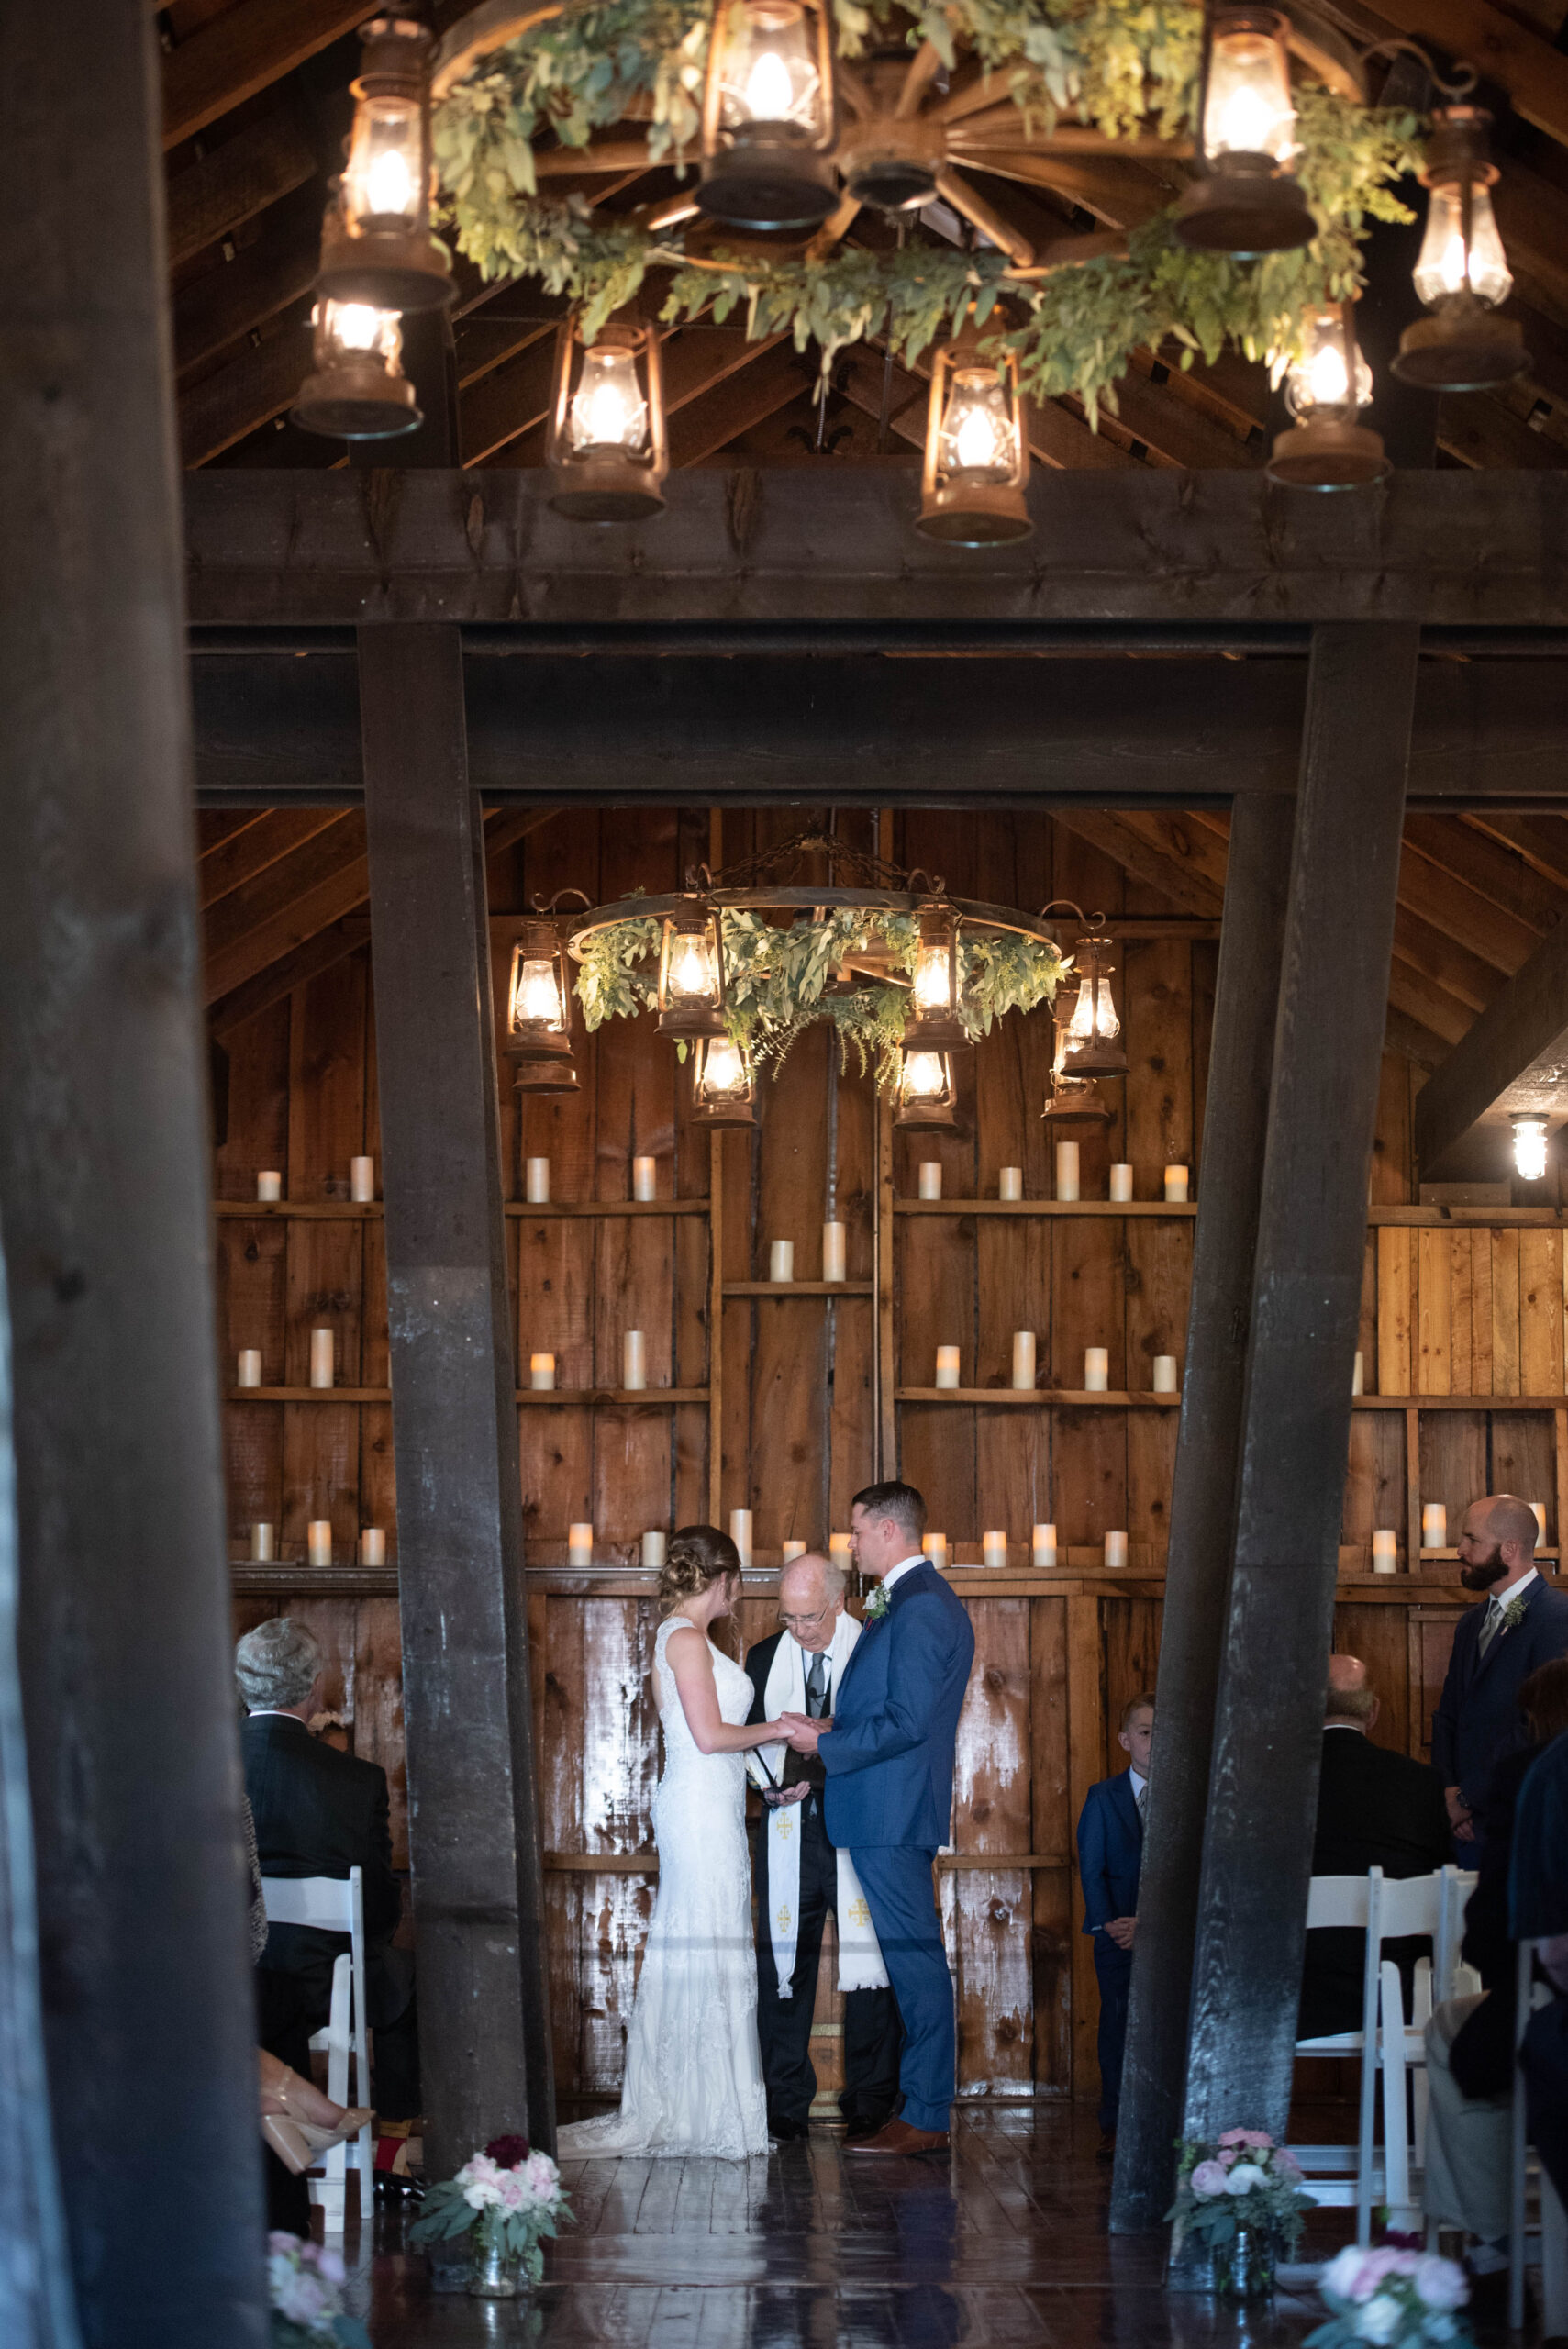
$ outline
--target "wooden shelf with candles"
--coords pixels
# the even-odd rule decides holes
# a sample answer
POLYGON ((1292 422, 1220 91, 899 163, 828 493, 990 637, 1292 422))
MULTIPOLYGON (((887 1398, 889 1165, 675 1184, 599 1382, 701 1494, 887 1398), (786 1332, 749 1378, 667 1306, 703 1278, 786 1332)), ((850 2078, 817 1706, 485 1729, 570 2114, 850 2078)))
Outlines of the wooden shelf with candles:
POLYGON ((1195 1219, 1197 1202, 1029 1199, 1022 1200, 896 1197, 891 1203, 895 1214, 940 1217, 971 1216, 1092 1218, 1150 1218, 1195 1219))
POLYGON ((897 1387, 893 1399, 903 1404, 1003 1405, 1061 1408, 1179 1408, 1180 1393, 1148 1390, 1065 1390, 1002 1386, 981 1388, 931 1387, 897 1387))
POLYGON ((391 1399, 391 1387, 332 1386, 231 1386, 225 1390, 225 1401, 240 1403, 263 1402, 272 1403, 352 1404, 388 1403, 391 1399))
POLYGON ((539 1406, 565 1405, 667 1406, 689 1404, 706 1406, 711 1398, 708 1387, 670 1388, 651 1386, 639 1388, 596 1386, 583 1388, 517 1388, 516 1398, 520 1405, 539 1406))
POLYGON ((804 1281, 778 1282, 762 1280, 722 1283, 722 1292, 725 1297, 870 1297, 875 1296, 875 1284, 870 1281, 804 1281))
MULTIPOLYGON (((525 1219, 561 1218, 633 1218, 664 1216, 708 1215, 710 1202, 704 1197, 650 1200, 528 1202, 510 1199, 503 1204, 506 1215, 525 1219)), ((384 1216, 384 1202, 328 1201, 306 1202, 219 1199, 213 1203, 215 1216, 225 1219, 321 1220, 373 1220, 384 1216)))
POLYGON ((1351 1397, 1353 1410, 1394 1410, 1414 1412, 1458 1410, 1523 1413, 1555 1413, 1568 1408, 1568 1393, 1544 1396, 1490 1394, 1473 1396, 1430 1394, 1400 1395, 1365 1394, 1351 1397))

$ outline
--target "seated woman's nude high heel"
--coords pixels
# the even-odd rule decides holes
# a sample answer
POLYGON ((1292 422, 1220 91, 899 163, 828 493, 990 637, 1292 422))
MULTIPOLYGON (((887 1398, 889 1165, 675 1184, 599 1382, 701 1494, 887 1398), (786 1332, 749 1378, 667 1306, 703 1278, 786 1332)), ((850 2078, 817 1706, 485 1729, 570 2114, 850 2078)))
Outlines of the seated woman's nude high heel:
POLYGON ((317 2163, 326 2152, 355 2136, 374 2118, 370 2108, 339 2108, 275 2058, 261 2051, 261 2097, 264 2107, 261 2123, 264 2139, 288 2168, 297 2174, 317 2163), (325 2117, 319 2121, 306 2120, 300 2108, 309 2105, 325 2117))

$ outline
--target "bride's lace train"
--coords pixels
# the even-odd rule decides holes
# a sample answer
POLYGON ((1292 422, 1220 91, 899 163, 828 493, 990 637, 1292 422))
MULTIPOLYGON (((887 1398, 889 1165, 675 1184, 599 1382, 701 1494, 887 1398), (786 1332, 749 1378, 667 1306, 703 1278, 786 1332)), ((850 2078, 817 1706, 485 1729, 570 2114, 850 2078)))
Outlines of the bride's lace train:
MULTIPOLYGON (((676 1617, 661 1625, 654 1653, 667 1759, 652 1809, 661 1866, 659 1887, 628 2036, 622 2100, 618 2112, 568 2125, 558 2132, 561 2159, 684 2154, 741 2159, 767 2152, 766 2102, 757 2029, 757 1984, 751 1925, 750 1862, 744 1823, 745 1770, 743 1754, 702 1755, 692 1739, 664 1650, 684 1619, 676 1617)), ((753 1691, 745 1673, 710 1643, 721 1715, 732 1726, 745 1721, 753 1691)))

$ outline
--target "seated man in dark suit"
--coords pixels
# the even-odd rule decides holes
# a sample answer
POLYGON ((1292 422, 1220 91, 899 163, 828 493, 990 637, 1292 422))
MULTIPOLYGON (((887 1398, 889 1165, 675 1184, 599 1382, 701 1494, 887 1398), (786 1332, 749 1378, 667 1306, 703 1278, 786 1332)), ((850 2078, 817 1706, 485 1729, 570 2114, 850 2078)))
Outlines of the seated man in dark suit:
MULTIPOLYGON (((317 1708, 324 1657, 307 1627, 284 1617, 265 1622, 239 1641, 236 1654, 237 1683, 250 1712, 242 1731, 245 1775, 263 1878, 325 1876, 346 1879, 354 1865, 361 1869, 365 1924, 367 2018, 373 2034, 374 2100, 382 2123, 408 2121, 420 2111, 413 1955, 392 1945, 401 1915, 401 1891, 392 1868, 385 1771, 313 1737, 306 1723, 317 1708)), ((274 1923, 257 1969, 261 2044, 304 2076, 309 2073, 308 2038, 328 2021, 334 1959, 350 1946, 347 1935, 274 1923)))
POLYGON ((1127 2029, 1145 1810, 1154 1720, 1154 1695, 1146 1692, 1132 1698, 1123 1710, 1118 1742, 1129 1759, 1129 1769, 1090 1787, 1077 1827, 1080 1877, 1084 1905, 1084 1932, 1092 1934, 1100 2008, 1096 2049, 1101 2084, 1098 2115, 1102 2132, 1099 2157, 1108 2160, 1114 2150, 1127 2029))
MULTIPOLYGON (((1390 1879, 1431 1875, 1451 1857, 1451 1834, 1440 1781, 1433 1769, 1371 1742, 1379 1709, 1362 1662, 1346 1653, 1330 1656, 1312 1870, 1314 1876, 1363 1876, 1375 1865, 1390 1879)), ((1355 1929, 1319 1929, 1307 1933, 1298 2027, 1300 2037, 1314 2037, 1360 2029, 1363 2020, 1364 1933, 1355 1929)), ((1430 1952, 1426 1938, 1385 1943, 1385 1952, 1400 1965, 1408 2000, 1415 1959, 1430 1952)))
POLYGON ((1540 1665, 1568 1653, 1568 1597, 1543 1582, 1534 1563, 1538 1527, 1531 1506, 1509 1494, 1477 1500, 1467 1510, 1458 1545, 1462 1581, 1469 1590, 1486 1593, 1485 1602, 1461 1616, 1432 1730, 1432 1761, 1440 1776, 1462 1865, 1475 1865, 1475 1815, 1498 1757, 1521 1740, 1519 1694, 1525 1679, 1540 1665))

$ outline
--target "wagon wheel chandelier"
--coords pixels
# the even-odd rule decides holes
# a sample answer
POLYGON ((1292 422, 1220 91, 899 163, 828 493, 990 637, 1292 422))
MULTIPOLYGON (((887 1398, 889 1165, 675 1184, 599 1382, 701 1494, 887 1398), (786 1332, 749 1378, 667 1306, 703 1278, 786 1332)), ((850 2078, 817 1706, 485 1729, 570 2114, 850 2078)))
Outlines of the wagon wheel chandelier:
POLYGON ((313 369, 293 413, 308 429, 357 438, 392 437, 422 420, 401 365, 401 316, 451 299, 450 259, 431 230, 438 183, 464 251, 487 274, 536 274, 573 303, 560 331, 547 454, 556 510, 582 522, 631 521, 659 513, 667 470, 659 330, 639 292, 650 266, 674 272, 664 322, 747 303, 751 334, 788 326, 825 352, 879 331, 912 362, 934 346, 919 529, 972 546, 1029 535, 1024 399, 1076 391, 1093 419, 1140 341, 1183 343, 1182 363, 1225 335, 1272 353, 1296 422, 1273 449, 1270 478, 1307 489, 1353 489, 1386 473, 1382 441, 1360 419, 1373 391, 1351 305, 1363 222, 1401 173, 1416 167, 1417 117, 1367 109, 1366 65, 1379 52, 1411 50, 1438 95, 1420 173, 1431 194, 1416 289, 1430 315, 1405 334, 1395 372, 1433 392, 1500 384, 1527 363, 1518 327, 1494 315, 1512 286, 1488 195, 1496 177, 1471 68, 1446 83, 1418 46, 1398 38, 1357 53, 1307 0, 1273 8, 1214 0, 1151 31, 1046 0, 951 0, 940 17, 887 6, 872 20, 842 0, 484 0, 436 43, 413 17, 371 22, 346 166, 324 224, 313 369), (1169 159, 1181 199, 1140 229, 1036 242, 987 200, 975 175, 1059 190, 1064 154, 1169 159), (612 178, 695 161, 690 186, 625 214, 539 197, 538 174, 612 178), (936 206, 947 226, 890 256, 843 243, 862 208, 933 228, 936 206), (1288 300, 1240 266, 1218 278, 1198 255, 1238 263, 1298 254, 1288 300), (1052 295, 1046 282, 1065 272, 1092 295, 1052 295), (643 140, 590 136, 643 118, 643 140), (555 124, 562 137, 536 153, 532 140, 555 124))
POLYGON ((895 1123, 921 1130, 956 1124, 956 1058, 1006 1013, 1052 1003, 1064 973, 1076 974, 1073 1001, 1062 1013, 1052 1078, 1055 1094, 1124 1070, 1104 920, 1060 899, 1038 914, 952 896, 940 875, 895 865, 821 831, 806 830, 717 873, 696 866, 684 892, 591 906, 578 890, 536 902, 512 950, 505 1041, 522 1093, 569 1094, 579 1087, 572 1047, 573 995, 590 1030, 610 1018, 656 1011, 658 1029, 693 1065, 692 1118, 711 1127, 756 1127, 759 1064, 779 1062, 806 1026, 826 1021, 895 1097, 895 1123), (1049 918, 1059 907, 1077 916, 1080 937, 1065 955, 1049 918))

